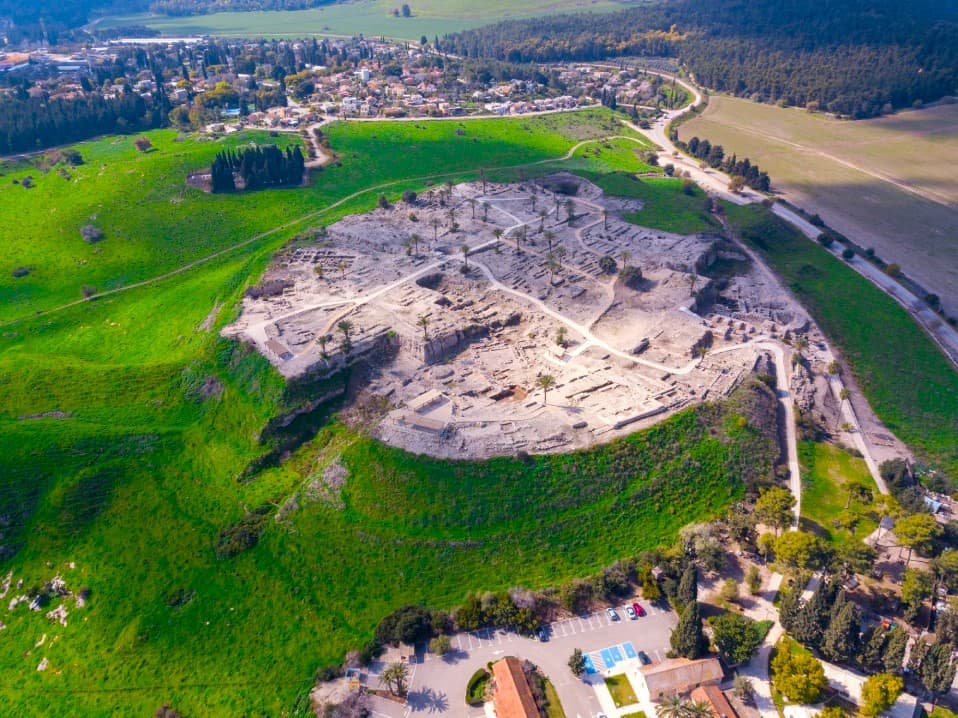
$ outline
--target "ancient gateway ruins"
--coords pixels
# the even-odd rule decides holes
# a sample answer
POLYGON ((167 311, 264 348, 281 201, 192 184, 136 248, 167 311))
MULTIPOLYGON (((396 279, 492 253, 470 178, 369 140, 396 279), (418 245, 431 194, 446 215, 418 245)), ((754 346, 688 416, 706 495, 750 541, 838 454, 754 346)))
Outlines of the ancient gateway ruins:
POLYGON ((449 458, 571 450, 607 440, 653 422, 688 405, 728 394, 776 340, 809 323, 801 309, 735 245, 716 235, 674 235, 625 221, 641 217, 641 203, 605 197, 599 188, 578 177, 564 174, 518 184, 477 183, 438 187, 410 201, 348 218, 298 239, 282 251, 259 284, 247 293, 241 317, 224 332, 253 344, 287 377, 335 372, 353 361, 369 365, 370 391, 386 398, 391 408, 375 430, 381 440, 411 450, 449 458))

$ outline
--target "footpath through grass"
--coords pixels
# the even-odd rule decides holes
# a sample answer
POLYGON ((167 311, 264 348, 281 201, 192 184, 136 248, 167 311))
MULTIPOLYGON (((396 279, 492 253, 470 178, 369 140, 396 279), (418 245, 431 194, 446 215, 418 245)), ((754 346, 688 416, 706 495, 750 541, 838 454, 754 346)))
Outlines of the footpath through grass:
POLYGON ((802 442, 799 446, 799 456, 802 469, 802 520, 804 527, 815 532, 833 544, 841 544, 850 538, 865 539, 877 526, 877 522, 869 510, 872 502, 863 504, 855 500, 849 501, 848 485, 853 482, 863 484, 871 489, 873 496, 878 496, 878 490, 863 460, 832 444, 809 442, 802 442))
POLYGON ((850 366, 856 381, 880 420, 920 456, 954 476, 958 476, 958 374, 938 348, 901 306, 878 288, 824 249, 809 241, 762 205, 737 206, 726 204, 727 218, 744 240, 757 249, 816 320, 850 366))

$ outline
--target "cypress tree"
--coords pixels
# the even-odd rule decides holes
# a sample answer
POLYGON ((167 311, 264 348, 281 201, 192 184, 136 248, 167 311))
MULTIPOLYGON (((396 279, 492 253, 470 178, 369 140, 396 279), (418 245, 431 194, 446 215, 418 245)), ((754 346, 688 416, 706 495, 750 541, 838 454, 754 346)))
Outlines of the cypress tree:
POLYGON ((906 648, 908 640, 908 633, 899 627, 889 633, 882 658, 882 668, 884 672, 896 674, 900 674, 902 671, 906 648))
POLYGON ((693 660, 699 658, 705 651, 707 645, 703 632, 698 601, 693 601, 684 610, 676 627, 672 632, 670 639, 670 644, 675 655, 693 660))
POLYGON ((677 601, 683 606, 689 605, 697 600, 697 568, 694 563, 690 562, 686 567, 681 577, 678 587, 676 597, 677 601))
POLYGON ((860 662, 863 668, 870 672, 882 672, 884 669, 883 659, 885 654, 886 643, 888 640, 888 634, 879 627, 873 627, 866 635, 864 641, 864 648, 860 658, 860 662))
POLYGON ((861 619, 860 612, 855 604, 845 601, 840 610, 823 634, 821 650, 823 655, 830 660, 839 663, 848 663, 856 656, 860 648, 859 630, 861 619))
POLYGON ((803 609, 804 605, 800 598, 800 591, 796 588, 783 592, 782 598, 779 605, 779 619, 782 626, 787 632, 793 632, 798 616, 803 609))
POLYGON ((925 688, 934 695, 935 699, 949 690, 954 680, 956 672, 956 667, 951 661, 952 645, 945 643, 936 643, 929 649, 921 663, 919 674, 920 679, 925 688))

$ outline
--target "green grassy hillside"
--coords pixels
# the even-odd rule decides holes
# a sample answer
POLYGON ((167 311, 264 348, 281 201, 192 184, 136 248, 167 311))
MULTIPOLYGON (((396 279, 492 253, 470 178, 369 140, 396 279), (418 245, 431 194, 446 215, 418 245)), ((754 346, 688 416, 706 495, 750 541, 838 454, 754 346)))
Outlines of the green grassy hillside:
MULTIPOLYGON (((450 608, 469 590, 550 585, 671 538, 680 524, 717 512, 742 492, 742 480, 768 473, 775 451, 755 413, 769 397, 754 389, 724 407, 704 406, 615 444, 569 456, 449 464, 388 449, 334 421, 293 452, 288 461, 240 482, 246 468, 276 445, 259 441, 270 420, 334 386, 286 387, 264 360, 216 336, 233 315, 243 288, 260 276, 272 252, 296 231, 374 205, 383 184, 391 196, 431 181, 474 177, 478 167, 499 168, 562 157, 577 141, 620 132, 604 112, 532 120, 336 125, 328 133, 342 165, 317 173, 308 188, 215 198, 184 187, 184 174, 202 168, 220 145, 151 132, 157 151, 139 155, 128 138, 110 138, 77 147, 88 163, 63 175, 25 166, 8 167, 0 197, 1 255, 34 267, 27 277, 2 276, 4 325, 0 340, 0 580, 10 571, 13 583, 4 601, 38 592, 58 573, 73 593, 89 590, 86 606, 53 595, 40 612, 1 604, 0 700, 8 714, 73 716, 148 715, 166 701, 187 715, 272 716, 301 712, 314 670, 368 639, 376 622, 399 603, 419 601, 450 608), (236 244, 242 247, 166 279, 36 317, 78 297, 84 284, 116 288, 157 276, 236 244), (323 489, 323 478, 336 462, 349 472, 341 496, 323 489), (78 233, 93 213, 105 240, 86 246, 78 233), (226 556, 242 546, 242 527, 263 531, 257 546, 226 556), (44 616, 62 603, 69 609, 66 627, 44 616), (303 222, 247 244, 250 237, 301 217, 303 222), (36 179, 33 190, 11 183, 30 174, 36 179)), ((611 160, 575 158, 596 172, 637 161, 602 150, 611 160)), ((527 166, 529 174, 565 164, 527 166)))

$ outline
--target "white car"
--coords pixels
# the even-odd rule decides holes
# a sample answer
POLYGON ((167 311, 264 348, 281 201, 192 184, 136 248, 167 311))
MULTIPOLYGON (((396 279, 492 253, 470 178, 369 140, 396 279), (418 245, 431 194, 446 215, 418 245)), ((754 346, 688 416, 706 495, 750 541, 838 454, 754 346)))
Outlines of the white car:
POLYGON ((632 606, 627 606, 626 611, 627 615, 630 620, 635 620, 639 617, 635 610, 632 606))
POLYGON ((607 616, 612 620, 615 621, 619 620, 619 617, 614 608, 610 607, 606 609, 607 616))

